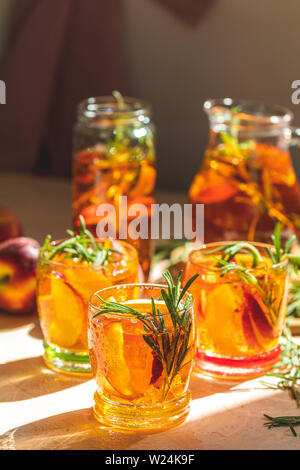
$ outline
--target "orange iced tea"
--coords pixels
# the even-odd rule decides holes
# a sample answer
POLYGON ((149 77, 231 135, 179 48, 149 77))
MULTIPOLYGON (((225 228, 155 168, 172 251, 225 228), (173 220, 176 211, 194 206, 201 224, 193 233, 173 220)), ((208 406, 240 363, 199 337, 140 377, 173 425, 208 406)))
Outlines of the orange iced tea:
POLYGON ((192 301, 185 306, 183 302, 177 310, 179 322, 175 321, 161 295, 161 289, 167 287, 163 285, 136 284, 117 286, 102 290, 92 297, 90 305, 89 320, 89 342, 91 366, 97 385, 94 410, 96 418, 101 422, 121 428, 156 429, 167 427, 177 424, 185 418, 189 409, 190 393, 188 389, 194 360, 195 333, 192 301), (106 300, 108 304, 104 311, 103 307, 106 300))
POLYGON ((125 282, 137 282, 138 260, 136 250, 130 245, 125 242, 106 239, 105 241, 95 239, 94 243, 102 247, 107 255, 106 263, 102 264, 100 258, 98 265, 76 257, 66 252, 55 254, 51 260, 40 258, 37 275, 37 299, 40 321, 44 337, 44 343, 45 351, 44 358, 47 365, 62 372, 87 374, 91 372, 88 350, 87 333, 88 303, 91 296, 94 292, 102 288, 125 282))
MULTIPOLYGON (((153 125, 150 118, 150 110, 148 104, 131 98, 123 98, 117 93, 117 100, 113 97, 105 97, 91 98, 79 104, 78 119, 74 132, 74 148, 72 185, 73 189, 73 222, 75 230, 80 226, 79 215, 83 216, 90 231, 96 236, 97 224, 104 218, 96 210, 103 204, 112 204, 116 212, 116 217, 109 221, 117 239, 120 234, 120 224, 125 225, 130 221, 130 208, 135 204, 143 204, 148 212, 140 215, 148 219, 148 228, 151 214, 151 206, 154 202, 154 191, 156 179, 154 138, 153 133, 153 125), (128 211, 123 212, 119 205, 121 196, 127 196, 128 211)), ((149 271, 151 252, 151 239, 135 239, 129 233, 126 239, 135 246, 138 252, 141 266, 147 277, 149 271)))
POLYGON ((271 250, 271 246, 258 243, 251 244, 261 255, 259 263, 253 268, 251 254, 241 251, 230 260, 230 269, 227 263, 220 264, 218 250, 224 242, 208 244, 197 250, 191 252, 186 268, 187 278, 196 273, 200 276, 191 287, 190 291, 195 299, 195 311, 197 330, 197 342, 196 367, 199 371, 219 377, 239 378, 260 375, 273 366, 278 360, 280 353, 279 340, 285 319, 287 300, 287 264, 286 260, 274 266, 267 253, 266 246, 271 250))
MULTIPOLYGON (((105 160, 103 154, 97 150, 91 151, 87 150, 79 153, 74 157, 73 174, 73 214, 74 226, 78 228, 79 224, 79 215, 83 216, 90 231, 96 236, 97 223, 101 221, 101 217, 97 215, 97 208, 102 203, 111 203, 116 209, 116 218, 111 220, 117 237, 119 233, 119 225, 129 223, 131 219, 128 213, 133 204, 143 204, 147 209, 147 223, 150 230, 151 207, 154 202, 154 190, 156 178, 156 170, 154 166, 154 161, 144 160, 132 162, 123 154, 115 157, 114 161, 105 160), (119 213, 119 207, 120 196, 127 196, 127 213, 119 213)), ((132 239, 129 232, 127 241, 134 245, 138 252, 141 266, 146 275, 149 273, 151 249, 151 241, 150 232, 147 239, 132 239)))
POLYGON ((223 240, 244 240, 268 242, 278 219, 285 228, 282 235, 286 238, 292 233, 300 233, 300 187, 292 163, 288 147, 292 141, 293 131, 289 126, 293 114, 279 106, 272 106, 244 101, 236 102, 230 99, 210 100, 203 105, 208 115, 210 124, 210 137, 201 168, 193 180, 189 193, 190 203, 205 203, 204 216, 204 239, 206 243, 223 240))

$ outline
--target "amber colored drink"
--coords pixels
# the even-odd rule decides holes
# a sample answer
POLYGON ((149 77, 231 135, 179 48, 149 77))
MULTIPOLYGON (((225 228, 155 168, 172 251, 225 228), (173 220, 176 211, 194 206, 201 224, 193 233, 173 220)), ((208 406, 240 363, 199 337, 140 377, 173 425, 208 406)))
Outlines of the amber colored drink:
MULTIPOLYGON (((154 202, 154 190, 156 178, 156 171, 154 165, 154 159, 139 159, 133 162, 126 153, 115 155, 113 159, 108 160, 98 148, 82 151, 74 155, 73 172, 73 224, 75 228, 79 227, 79 216, 83 215, 87 228, 96 236, 96 228, 101 219, 96 213, 98 206, 102 203, 110 203, 115 207, 116 217, 110 221, 118 239, 120 223, 127 226, 130 221, 128 212, 133 204, 142 204, 146 206, 147 210, 148 227, 150 228, 151 206, 154 202), (127 196, 127 213, 119 213, 120 196, 127 196)), ((127 241, 133 244, 138 252, 141 266, 146 276, 149 272, 151 252, 151 241, 150 236, 146 239, 139 238, 135 240, 130 236, 129 230, 127 241)))
MULTIPOLYGON (((222 242, 207 244, 202 249, 191 251, 186 268, 186 279, 198 272, 199 276, 189 290, 195 299, 195 309, 197 337, 196 369, 201 372, 218 377, 240 379, 261 375, 268 370, 278 361, 280 353, 279 340, 285 319, 287 302, 287 262, 276 265, 272 265, 271 259, 266 256, 265 245, 258 243, 252 243, 261 253, 264 261, 250 271, 259 282, 259 286, 247 281, 233 271, 223 275, 214 257, 219 255, 216 251, 212 257, 204 252, 225 244, 222 242)), ((251 256, 247 254, 238 254, 232 262, 245 267, 251 268, 251 256)))
POLYGON ((136 247, 138 252, 140 264, 145 276, 148 277, 151 255, 151 241, 150 236, 146 239, 136 238, 128 226, 132 218, 139 217, 145 221, 144 225, 150 227, 151 206, 154 202, 154 190, 156 179, 156 171, 155 167, 156 155, 154 141, 155 128, 151 116, 151 108, 148 103, 141 100, 129 97, 122 97, 119 92, 114 91, 112 96, 91 97, 79 104, 77 120, 74 130, 72 179, 73 201, 72 205, 74 230, 78 230, 80 214, 84 217, 88 229, 97 237, 106 238, 107 234, 96 225, 102 222, 107 224, 111 230, 109 236, 127 241, 136 247), (134 211, 133 204, 143 204, 143 213, 131 215, 134 211), (108 204, 115 212, 115 216, 107 218, 104 209, 108 204), (127 210, 120 205, 120 197, 127 197, 127 210))
POLYGON ((165 364, 151 346, 153 338, 150 333, 145 331, 143 323, 133 316, 125 314, 107 313, 95 317, 100 301, 96 294, 92 297, 90 305, 89 344, 91 365, 97 385, 94 410, 95 416, 100 422, 124 429, 138 429, 157 430, 173 426, 183 420, 188 413, 190 400, 189 383, 194 361, 195 334, 192 304, 189 308, 187 320, 190 326, 188 335, 181 333, 178 338, 177 347, 172 353, 166 346, 171 343, 174 330, 171 317, 163 301, 159 300, 162 286, 147 284, 117 286, 98 292, 102 299, 120 302, 151 318, 152 307, 150 298, 153 297, 156 308, 160 309, 164 325, 155 341, 171 354, 175 353, 169 370, 167 366, 169 355, 165 364), (179 367, 179 360, 184 347, 188 349, 187 353, 179 367))
POLYGON ((235 239, 268 242, 273 231, 276 220, 281 221, 287 230, 287 236, 300 230, 300 188, 291 161, 289 152, 281 150, 275 146, 249 141, 244 145, 229 138, 226 142, 215 147, 207 149, 202 169, 195 177, 189 192, 189 199, 191 203, 205 203, 204 218, 205 242, 235 239))
POLYGON ((114 247, 123 254, 115 253, 111 255, 109 263, 105 266, 96 266, 77 259, 71 258, 64 253, 57 254, 51 261, 45 261, 41 258, 39 262, 37 273, 37 300, 39 316, 44 338, 44 345, 45 349, 44 360, 49 367, 66 373, 87 374, 91 373, 88 350, 87 331, 89 299, 94 292, 102 288, 125 282, 136 282, 138 274, 138 260, 136 250, 125 242, 107 240, 103 241, 95 240, 107 248, 114 247))

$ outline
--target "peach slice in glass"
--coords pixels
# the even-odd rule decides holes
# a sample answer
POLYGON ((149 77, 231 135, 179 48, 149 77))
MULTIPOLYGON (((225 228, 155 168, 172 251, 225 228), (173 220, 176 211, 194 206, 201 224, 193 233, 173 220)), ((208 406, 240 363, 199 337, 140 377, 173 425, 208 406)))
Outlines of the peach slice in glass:
POLYGON ((269 314, 268 309, 263 303, 259 297, 252 291, 245 290, 244 295, 246 306, 248 309, 250 317, 252 321, 253 328, 256 334, 258 341, 263 344, 265 343, 268 344, 273 341, 276 343, 278 337, 278 333, 271 323, 269 319, 269 314))
POLYGON ((132 387, 137 394, 144 394, 147 390, 151 381, 152 377, 153 355, 151 350, 143 338, 141 334, 130 334, 125 336, 124 356, 126 363, 130 365, 130 370, 132 387))
POLYGON ((65 269, 65 276, 68 283, 82 298, 87 304, 92 294, 97 291, 106 287, 110 287, 112 284, 104 274, 102 269, 78 269, 65 269))
POLYGON ((153 190, 155 185, 156 175, 156 171, 152 166, 148 165, 145 165, 141 167, 138 179, 136 184, 133 189, 129 192, 129 197, 134 198, 141 196, 150 194, 153 190))
POLYGON ((74 345, 80 336, 83 324, 84 316, 84 305, 81 299, 71 286, 67 285, 64 280, 56 276, 52 276, 51 281, 51 290, 54 304, 55 314, 55 320, 51 323, 50 332, 50 341, 58 346, 67 348, 74 345))
POLYGON ((237 327, 236 329, 237 313, 240 306, 240 301, 241 297, 232 287, 227 284, 221 284, 212 290, 210 294, 207 297, 205 322, 204 320, 203 326, 207 329, 209 337, 218 353, 230 356, 235 355, 240 355, 239 342, 236 336, 237 327), (223 318, 219 328, 215 326, 219 324, 219 318, 223 318))
POLYGON ((252 349, 256 351, 260 351, 261 347, 256 337, 254 329, 252 325, 250 314, 248 308, 244 308, 244 310, 242 314, 242 326, 245 339, 248 346, 252 349))
MULTIPOLYGON (((55 321, 55 309, 53 299, 51 295, 49 294, 44 294, 46 295, 39 296, 38 299, 38 306, 40 313, 41 311, 42 319, 42 327, 45 332, 48 332, 50 328, 53 321, 55 321)), ((48 336, 47 334, 44 336, 48 336)))
POLYGON ((118 393, 126 397, 133 396, 134 392, 129 368, 124 356, 124 335, 121 322, 112 322, 104 327, 103 336, 103 358, 105 358, 105 367, 103 372, 107 380, 118 393))

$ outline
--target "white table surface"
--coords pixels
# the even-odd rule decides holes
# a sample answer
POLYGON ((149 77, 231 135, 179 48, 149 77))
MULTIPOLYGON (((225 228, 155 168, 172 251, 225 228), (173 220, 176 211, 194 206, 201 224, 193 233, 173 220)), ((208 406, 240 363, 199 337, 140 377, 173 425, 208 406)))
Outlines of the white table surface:
MULTIPOLYGON (((269 430, 263 426, 265 420, 263 412, 272 416, 300 414, 294 402, 286 392, 265 388, 259 379, 237 384, 224 381, 211 381, 194 375, 191 384, 192 397, 191 410, 187 421, 175 429, 155 434, 139 433, 118 433, 100 426, 93 416, 92 409, 95 384, 94 380, 83 380, 55 373, 44 366, 42 359, 42 337, 36 314, 22 317, 0 313, 0 449, 103 449, 107 450, 160 449, 184 450, 191 449, 300 449, 300 436, 295 438, 287 427, 269 430)), ((70 207, 70 185, 68 181, 10 174, 0 176, 0 202, 15 212, 23 223, 25 234, 41 241, 49 231, 56 239, 63 235, 66 227, 71 226, 70 207)), ((159 193, 158 200, 169 202, 185 199, 183 194, 159 193)))

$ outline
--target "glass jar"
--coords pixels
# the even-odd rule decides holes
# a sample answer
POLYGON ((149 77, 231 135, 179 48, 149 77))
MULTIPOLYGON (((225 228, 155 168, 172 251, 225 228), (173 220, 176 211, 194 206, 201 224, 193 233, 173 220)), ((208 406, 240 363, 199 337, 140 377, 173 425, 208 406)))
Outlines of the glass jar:
POLYGON ((143 212, 137 215, 146 218, 146 226, 150 228, 150 222, 156 180, 155 153, 153 137, 154 129, 151 119, 150 109, 148 104, 133 98, 122 98, 118 100, 112 97, 104 97, 90 98, 80 103, 78 110, 78 118, 74 131, 74 146, 72 186, 73 196, 73 222, 75 230, 80 226, 79 215, 83 215, 87 227, 94 235, 103 238, 104 232, 99 233, 99 223, 109 216, 109 234, 113 233, 113 237, 125 239, 134 245, 138 252, 140 264, 146 278, 149 272, 151 252, 151 241, 150 236, 142 238, 132 236, 127 228, 132 216, 132 210, 135 204, 143 205, 143 212), (108 214, 106 210, 108 203, 114 210, 108 214), (125 205, 123 196, 127 197, 125 205), (121 236, 120 229, 121 225, 123 228, 121 236), (126 234, 124 231, 124 223, 126 227, 126 234))
POLYGON ((252 240, 269 242, 276 220, 280 221, 283 227, 282 234, 284 238, 290 237, 291 232, 299 234, 300 226, 300 188, 292 165, 289 149, 290 144, 299 144, 299 130, 290 127, 293 116, 289 110, 277 105, 267 105, 249 101, 235 101, 230 98, 209 100, 204 103, 204 109, 209 118, 210 131, 208 144, 200 171, 196 174, 189 191, 190 203, 204 203, 204 242, 227 240, 252 240))

